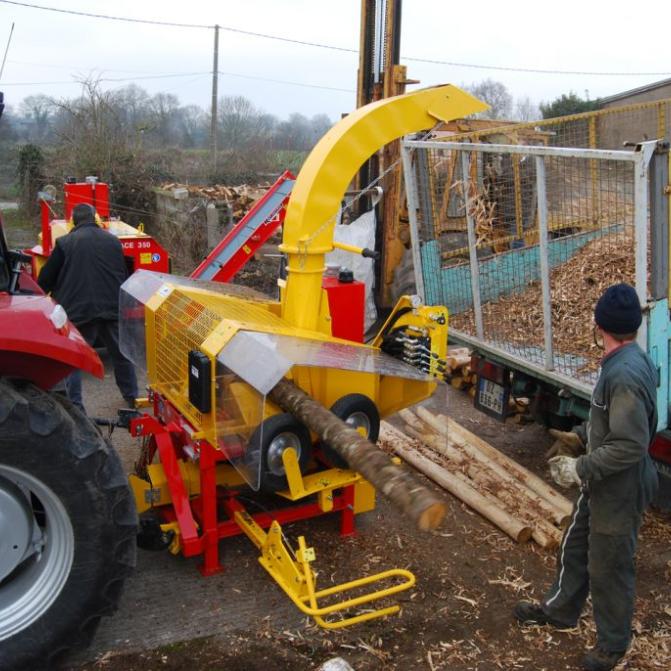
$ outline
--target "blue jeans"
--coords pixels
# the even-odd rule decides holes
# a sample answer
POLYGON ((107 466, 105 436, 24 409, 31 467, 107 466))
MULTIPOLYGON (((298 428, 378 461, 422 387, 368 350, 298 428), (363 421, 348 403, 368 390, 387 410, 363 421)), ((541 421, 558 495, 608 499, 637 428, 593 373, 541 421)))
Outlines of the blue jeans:
MULTIPOLYGON (((84 338, 92 347, 99 338, 105 346, 112 360, 116 384, 125 400, 135 399, 138 395, 138 386, 134 366, 121 352, 119 348, 119 325, 117 320, 108 320, 96 319, 76 327, 84 338)), ((84 410, 82 394, 82 382, 81 371, 76 370, 66 378, 65 383, 68 396, 73 403, 84 410)))

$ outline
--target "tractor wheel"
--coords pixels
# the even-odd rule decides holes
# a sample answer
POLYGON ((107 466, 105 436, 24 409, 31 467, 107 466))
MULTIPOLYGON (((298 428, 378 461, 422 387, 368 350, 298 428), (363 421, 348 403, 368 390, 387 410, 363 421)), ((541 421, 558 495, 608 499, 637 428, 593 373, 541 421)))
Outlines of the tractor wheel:
POLYGON ((135 565, 137 520, 134 502, 117 455, 86 416, 64 398, 42 391, 30 383, 0 379, 0 669, 32 669, 52 668, 70 650, 89 645, 101 617, 116 610, 124 581, 135 565))
MULTIPOLYGON (((375 403, 369 398, 362 394, 350 394, 340 398, 331 408, 331 412, 341 419, 348 425, 358 431, 370 441, 376 443, 379 434, 380 424, 380 417, 375 403)), ((323 455, 329 464, 338 468, 348 468, 349 466, 345 459, 326 443, 319 444, 323 455)))
POLYGON ((266 491, 274 492, 288 488, 288 484, 282 458, 283 453, 289 446, 296 450, 300 469, 303 473, 311 458, 312 448, 309 430, 292 415, 288 413, 280 413, 272 416, 262 422, 251 437, 248 446, 245 457, 248 468, 255 469, 260 467, 260 488, 266 491))

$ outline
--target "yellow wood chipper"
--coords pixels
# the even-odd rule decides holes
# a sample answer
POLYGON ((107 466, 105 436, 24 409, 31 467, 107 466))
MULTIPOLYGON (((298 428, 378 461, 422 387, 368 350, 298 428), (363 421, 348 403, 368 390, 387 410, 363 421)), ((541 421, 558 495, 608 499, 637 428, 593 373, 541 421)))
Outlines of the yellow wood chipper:
POLYGON ((413 586, 414 575, 398 568, 325 590, 317 590, 310 564, 314 554, 301 537, 295 557, 283 540, 279 523, 339 510, 342 516, 342 534, 354 533, 354 515, 374 508, 375 494, 370 481, 384 489, 380 474, 352 452, 342 452, 317 418, 286 404, 277 387, 286 377, 294 390, 319 403, 368 440, 376 441, 380 418, 431 396, 442 373, 447 344, 447 309, 423 306, 415 297, 403 297, 371 344, 356 343, 331 336, 333 315, 322 282, 325 254, 332 250, 335 215, 348 184, 366 158, 391 140, 482 109, 481 103, 454 87, 444 86, 367 104, 341 121, 315 147, 297 178, 287 209, 281 249, 288 257, 288 278, 282 282, 279 302, 246 289, 144 272, 135 273, 122 287, 122 346, 135 363, 146 367, 152 412, 131 421, 132 434, 145 437, 144 457, 131 480, 139 513, 153 512, 163 538, 173 552, 203 556, 202 572, 209 575, 220 570, 219 539, 244 532, 261 551, 260 561, 296 605, 324 627, 338 628, 398 611, 397 605, 345 617, 344 612, 413 586), (272 491, 291 505, 251 516, 236 497, 236 488, 272 491), (367 594, 321 605, 328 598, 381 580, 385 583, 367 594))

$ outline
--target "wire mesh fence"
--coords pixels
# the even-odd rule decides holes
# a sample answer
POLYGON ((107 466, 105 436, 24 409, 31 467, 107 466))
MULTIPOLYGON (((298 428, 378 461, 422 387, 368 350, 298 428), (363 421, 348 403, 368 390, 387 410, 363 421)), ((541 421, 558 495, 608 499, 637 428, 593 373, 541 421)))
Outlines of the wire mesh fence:
POLYGON ((671 137, 671 97, 651 102, 639 103, 549 119, 519 123, 515 122, 500 123, 483 120, 461 120, 447 124, 446 130, 439 134, 446 140, 462 142, 479 142, 495 144, 508 144, 539 145, 553 147, 587 148, 598 149, 623 149, 624 143, 633 144, 657 138, 671 137))
POLYGON ((595 378, 601 351, 593 340, 592 319, 594 304, 605 287, 618 281, 635 284, 643 301, 646 296, 647 202, 645 160, 641 152, 443 142, 405 142, 406 182, 411 193, 408 200, 415 247, 419 254, 425 301, 449 307, 451 333, 484 342, 537 367, 591 384, 595 378))

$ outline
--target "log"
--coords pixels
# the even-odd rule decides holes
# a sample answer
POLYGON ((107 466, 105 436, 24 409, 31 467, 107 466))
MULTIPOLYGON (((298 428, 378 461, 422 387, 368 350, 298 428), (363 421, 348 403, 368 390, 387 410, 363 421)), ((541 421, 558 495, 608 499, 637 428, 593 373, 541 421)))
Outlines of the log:
POLYGON ((532 531, 530 527, 490 502, 474 488, 455 474, 451 473, 421 454, 409 445, 409 439, 386 422, 382 422, 380 437, 386 440, 398 455, 415 469, 421 472, 494 524, 517 542, 527 542, 531 536, 532 531))
MULTIPOLYGON (((555 527, 546 519, 529 508, 525 509, 520 506, 521 501, 514 496, 509 490, 504 488, 502 483, 487 474, 483 468, 468 461, 463 453, 442 442, 440 437, 434 434, 428 435, 422 430, 417 430, 414 426, 407 424, 405 429, 409 436, 421 441, 459 467, 465 467, 471 480, 482 486, 477 490, 496 505, 506 504, 506 512, 527 522, 532 529, 532 538, 537 544, 546 549, 552 549, 558 546, 562 537, 560 530, 555 527), (497 487, 496 493, 489 491, 486 486, 497 487)), ((456 475, 462 475, 468 480, 466 474, 456 471, 456 475)), ((414 418, 411 412, 406 413, 414 418)))
POLYGON ((389 456, 293 383, 283 378, 268 394, 268 398, 284 410, 292 414, 302 422, 347 461, 351 468, 362 475, 415 522, 421 530, 429 530, 437 528, 443 520, 446 510, 445 503, 426 487, 422 485, 406 470, 399 467, 390 460, 389 456))
POLYGON ((512 472, 530 489, 560 510, 567 516, 571 516, 573 509, 571 502, 556 491, 539 477, 534 474, 517 462, 511 459, 451 419, 441 415, 436 419, 446 423, 449 432, 464 436, 470 443, 476 446, 486 455, 512 472))
MULTIPOLYGON (((473 433, 468 436, 462 433, 449 435, 450 431, 447 423, 443 422, 423 407, 419 407, 416 414, 428 425, 441 435, 455 443, 471 457, 481 462, 490 469, 504 482, 519 488, 519 494, 521 498, 526 499, 542 510, 545 516, 549 517, 558 524, 562 525, 571 517, 526 486, 526 484, 495 460, 489 457, 481 448, 481 444, 489 444, 478 438, 479 444, 474 444, 470 437, 477 438, 473 433)), ((498 451, 489 446, 491 450, 498 451)))
POLYGON ((461 368, 467 365, 469 365, 471 360, 470 355, 462 355, 452 356, 448 354, 446 361, 449 367, 453 369, 461 368))
MULTIPOLYGON (((525 522, 531 527, 531 539, 544 549, 555 549, 559 544, 561 540, 561 532, 544 519, 539 518, 535 518, 523 511, 519 510, 515 510, 513 505, 513 511, 506 507, 503 508, 507 513, 523 522, 525 522)), ((498 496, 485 489, 483 490, 478 489, 479 493, 489 500, 494 505, 501 506, 502 501, 498 496)), ((468 481, 467 476, 461 472, 456 472, 457 476, 468 481)))

